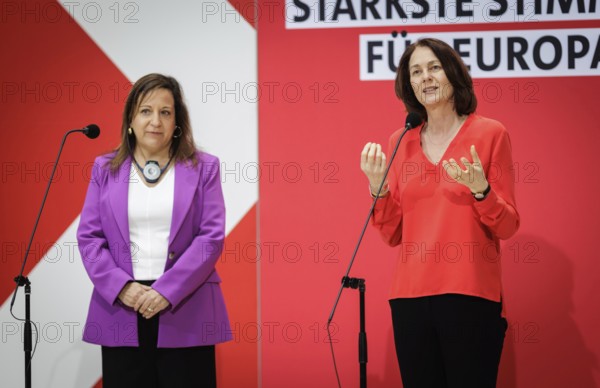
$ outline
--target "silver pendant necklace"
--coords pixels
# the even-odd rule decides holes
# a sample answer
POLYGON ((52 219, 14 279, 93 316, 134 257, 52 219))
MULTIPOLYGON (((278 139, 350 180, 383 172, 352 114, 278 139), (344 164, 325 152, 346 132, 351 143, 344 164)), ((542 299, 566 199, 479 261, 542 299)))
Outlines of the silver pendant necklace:
POLYGON ((171 157, 165 166, 161 169, 158 162, 154 160, 148 160, 145 165, 143 169, 134 157, 133 158, 134 162, 140 171, 142 171, 145 181, 152 184, 158 182, 160 178, 164 172, 168 167, 172 161, 173 157, 171 157))

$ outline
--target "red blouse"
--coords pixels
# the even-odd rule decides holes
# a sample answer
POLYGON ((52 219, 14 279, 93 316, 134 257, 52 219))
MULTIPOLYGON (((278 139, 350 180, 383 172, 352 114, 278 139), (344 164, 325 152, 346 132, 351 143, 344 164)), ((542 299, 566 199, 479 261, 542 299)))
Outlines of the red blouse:
MULTIPOLYGON (((453 158, 458 161, 464 156, 471 161, 470 146, 474 145, 482 163, 491 191, 483 201, 476 201, 467 187, 454 181, 445 171, 441 163, 435 165, 428 160, 423 151, 420 142, 422 126, 409 131, 401 142, 398 153, 388 176, 390 195, 378 200, 372 220, 373 225, 378 229, 387 244, 400 247, 389 299, 455 293, 476 296, 499 302, 502 294, 500 249, 499 240, 510 238, 519 228, 519 215, 516 208, 514 190, 515 176, 509 136, 503 125, 496 121, 472 114, 467 119, 443 155, 442 160, 453 158)), ((402 131, 398 130, 391 136, 388 157, 402 131)))

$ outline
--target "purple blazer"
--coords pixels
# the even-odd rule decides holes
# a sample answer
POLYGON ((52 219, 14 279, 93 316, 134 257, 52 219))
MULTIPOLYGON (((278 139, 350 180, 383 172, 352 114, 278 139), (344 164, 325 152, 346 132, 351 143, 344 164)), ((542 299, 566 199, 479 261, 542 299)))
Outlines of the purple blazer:
MULTIPOLYGON (((205 153, 197 153, 199 162, 196 168, 189 163, 176 163, 175 168, 175 191, 167 261, 163 275, 151 286, 170 302, 170 306, 159 314, 158 347, 165 348, 210 345, 231 340, 231 331, 220 285, 221 280, 214 267, 222 250, 224 238, 225 210, 221 186, 218 158, 205 153)), ((137 323, 137 312, 119 302, 118 295, 127 282, 134 280, 133 275, 128 218, 128 194, 131 160, 126 160, 117 172, 111 173, 107 164, 114 155, 106 155, 96 158, 77 233, 78 245, 85 268, 94 286, 83 336, 83 341, 108 346, 138 346, 137 323)))

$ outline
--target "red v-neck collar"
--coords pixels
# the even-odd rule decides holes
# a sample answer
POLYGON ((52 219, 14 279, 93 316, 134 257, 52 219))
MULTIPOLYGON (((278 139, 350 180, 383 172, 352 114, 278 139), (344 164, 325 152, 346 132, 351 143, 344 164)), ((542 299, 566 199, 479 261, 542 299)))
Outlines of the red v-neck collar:
POLYGON ((425 122, 421 125, 418 131, 418 143, 421 156, 429 165, 435 167, 440 166, 442 161, 448 159, 448 155, 450 151, 454 148, 460 137, 464 136, 464 134, 467 130, 475 114, 470 114, 461 126, 442 155, 439 162, 437 164, 432 162, 425 153, 422 146, 421 137, 421 133, 425 125, 425 122))

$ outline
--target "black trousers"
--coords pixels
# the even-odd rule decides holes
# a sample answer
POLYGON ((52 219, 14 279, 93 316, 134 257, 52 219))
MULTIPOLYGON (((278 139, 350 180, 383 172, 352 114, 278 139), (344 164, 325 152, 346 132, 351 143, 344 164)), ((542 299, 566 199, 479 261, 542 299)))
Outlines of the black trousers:
POLYGON ((502 304, 477 297, 454 294, 445 294, 418 298, 405 298, 390 300, 396 350, 403 384, 405 388, 495 388, 497 375, 507 324, 506 320, 501 317, 502 304))
MULTIPOLYGON (((148 320, 138 314, 138 329, 139 347, 102 347, 102 362, 103 388, 129 388, 133 387, 156 388, 170 388, 189 387, 216 388, 215 346, 202 346, 182 348, 157 348, 159 314, 148 320)), ((149 285, 153 282, 140 282, 149 285)))

